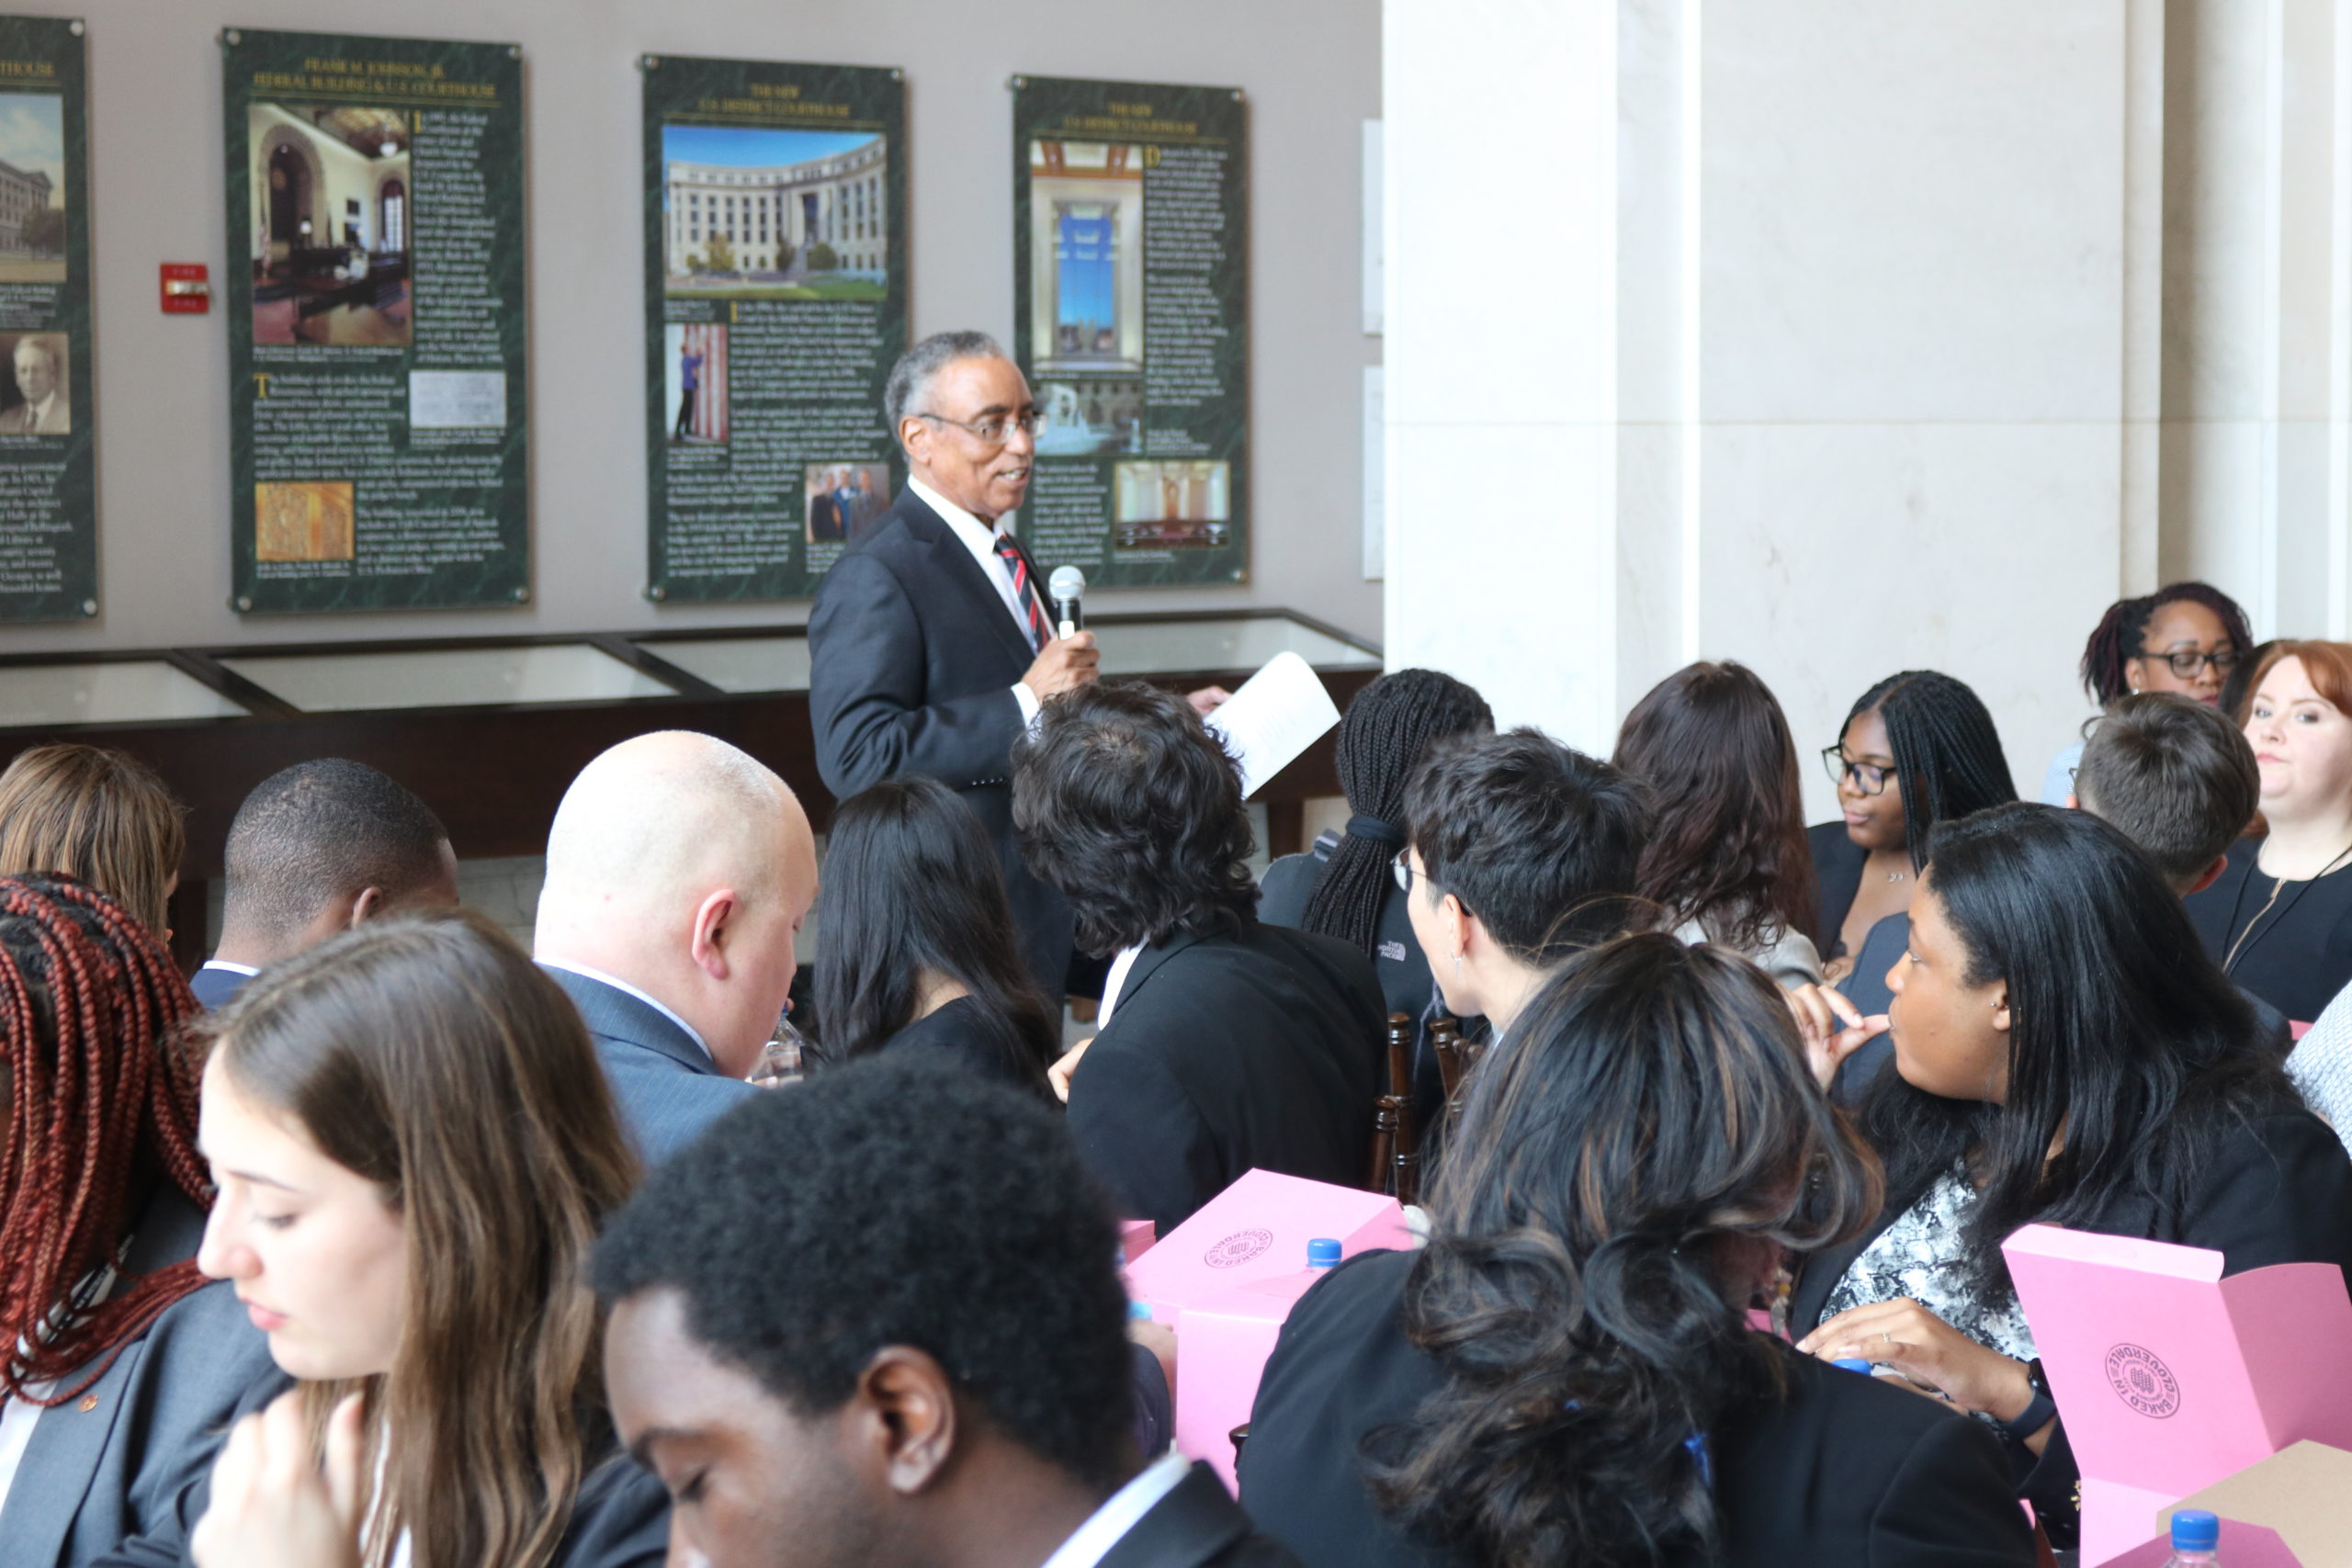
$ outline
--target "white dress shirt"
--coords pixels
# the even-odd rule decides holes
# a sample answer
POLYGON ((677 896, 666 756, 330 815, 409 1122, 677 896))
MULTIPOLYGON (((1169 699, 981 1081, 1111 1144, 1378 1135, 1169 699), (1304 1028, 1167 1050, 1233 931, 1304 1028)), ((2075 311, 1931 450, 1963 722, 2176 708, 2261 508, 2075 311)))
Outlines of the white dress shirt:
POLYGON ((1186 1478, 1193 1461, 1180 1451, 1171 1450, 1146 1468, 1102 1505, 1046 1561, 1040 1568, 1093 1568, 1154 1507, 1186 1478))
MULTIPOLYGON (((944 498, 920 479, 910 477, 909 487, 944 521, 976 560, 1026 639, 1031 636, 1028 612, 1014 592, 1012 577, 993 544, 998 529, 944 498)), ((1024 682, 1016 682, 1012 689, 1021 711, 1024 726, 1034 724, 1040 708, 1039 699, 1024 682)), ((1037 585, 1031 583, 1032 592, 1038 592, 1037 585)))
POLYGON ((607 985, 647 1004, 677 1025, 708 1056, 712 1056, 708 1045, 697 1031, 675 1011, 650 994, 620 978, 581 964, 560 961, 538 959, 541 967, 562 970, 607 985))
POLYGON ((1116 954, 1106 975, 1102 1000, 1097 1014, 1098 1032, 1110 1022, 1114 1007, 1135 962, 1143 950, 1142 943, 1123 949, 1116 954))

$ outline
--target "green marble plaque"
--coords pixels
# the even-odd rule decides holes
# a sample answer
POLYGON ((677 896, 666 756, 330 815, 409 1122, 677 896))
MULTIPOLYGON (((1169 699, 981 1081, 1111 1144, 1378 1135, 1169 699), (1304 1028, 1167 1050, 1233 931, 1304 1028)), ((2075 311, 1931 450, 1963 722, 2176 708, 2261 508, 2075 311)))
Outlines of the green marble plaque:
POLYGON ((1045 421, 1019 530, 1042 567, 1077 563, 1094 588, 1241 581, 1249 558, 1247 174, 1246 103, 1238 89, 1024 77, 1013 79, 1015 352, 1045 421))
POLYGON ((887 510, 904 465, 880 410, 885 381, 908 341, 905 92, 899 70, 653 56, 642 57, 648 446, 648 597, 666 603, 805 598, 865 523, 887 510))
POLYGON ((233 607, 241 613, 510 606, 528 599, 530 581, 525 302, 525 185, 521 50, 516 46, 232 29, 222 32, 229 259, 220 296, 229 315, 233 607))
POLYGON ((98 614, 85 81, 85 24, 78 20, 0 17, 0 350, 11 373, 0 378, 0 621, 81 619, 98 614))

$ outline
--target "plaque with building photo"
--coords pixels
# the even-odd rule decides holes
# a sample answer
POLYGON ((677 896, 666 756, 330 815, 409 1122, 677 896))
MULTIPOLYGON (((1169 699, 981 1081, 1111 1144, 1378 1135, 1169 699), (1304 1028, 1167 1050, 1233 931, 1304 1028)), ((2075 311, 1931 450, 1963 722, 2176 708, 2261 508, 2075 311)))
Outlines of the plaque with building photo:
POLYGON ((865 520, 888 504, 899 457, 879 409, 888 369, 907 344, 904 85, 897 70, 652 56, 640 60, 643 87, 648 447, 648 597, 665 603, 806 597, 865 520))
POLYGON ((509 45, 230 29, 221 34, 230 248, 221 298, 230 334, 233 607, 241 613, 515 605, 529 593, 521 71, 520 50, 509 45))
POLYGON ((0 17, 0 356, 8 369, 0 378, 0 622, 92 617, 99 612, 92 400, 86 163, 85 42, 83 22, 0 17))
POLYGON ((1248 566, 1247 140, 1243 96, 1238 90, 1025 77, 1013 79, 1015 349, 1040 412, 1035 462, 1020 532, 1042 568, 1076 563, 1097 587, 1238 581, 1248 566))

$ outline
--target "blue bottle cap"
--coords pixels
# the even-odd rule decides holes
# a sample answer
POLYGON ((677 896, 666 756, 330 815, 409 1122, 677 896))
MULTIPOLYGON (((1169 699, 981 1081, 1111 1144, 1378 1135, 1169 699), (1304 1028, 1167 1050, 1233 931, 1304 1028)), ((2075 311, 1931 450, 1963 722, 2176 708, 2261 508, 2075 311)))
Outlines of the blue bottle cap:
POLYGON ((1834 1359, 1832 1365, 1844 1370, 1866 1375, 1872 1375, 1871 1364, 1867 1359, 1854 1358, 1841 1358, 1834 1359))
POLYGON ((1131 1320, 1144 1321, 1152 1319, 1154 1315, 1152 1307, 1147 1302, 1136 1300, 1129 1303, 1129 1316, 1131 1320))
POLYGON ((2210 1551, 2218 1548, 2219 1520, 2215 1513, 2196 1509, 2176 1510, 2171 1518, 2171 1545, 2176 1551, 2210 1551))
POLYGON ((1311 1269, 1336 1267, 1341 1259, 1341 1242, 1334 1238, 1314 1238, 1307 1243, 1307 1267, 1311 1269))

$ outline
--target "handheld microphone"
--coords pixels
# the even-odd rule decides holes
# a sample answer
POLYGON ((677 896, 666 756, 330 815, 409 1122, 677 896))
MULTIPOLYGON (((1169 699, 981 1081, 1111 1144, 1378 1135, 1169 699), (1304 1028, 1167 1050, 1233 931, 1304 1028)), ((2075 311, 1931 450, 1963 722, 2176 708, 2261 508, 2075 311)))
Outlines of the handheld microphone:
POLYGON ((1064 638, 1071 637, 1084 626, 1081 602, 1086 584, 1083 572, 1073 565, 1065 564, 1055 569, 1049 578, 1048 590, 1056 618, 1058 623, 1057 637, 1064 638))

